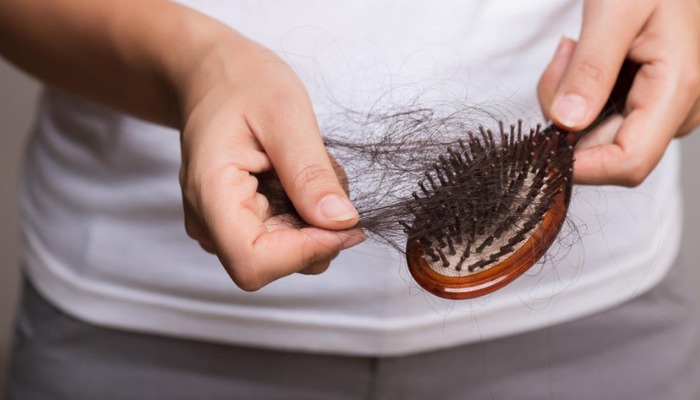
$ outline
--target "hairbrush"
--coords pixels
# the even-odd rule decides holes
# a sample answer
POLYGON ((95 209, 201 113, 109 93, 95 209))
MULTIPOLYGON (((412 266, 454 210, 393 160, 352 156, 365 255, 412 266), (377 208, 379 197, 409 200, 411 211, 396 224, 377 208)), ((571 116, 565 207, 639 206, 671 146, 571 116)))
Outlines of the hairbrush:
POLYGON ((539 125, 525 134, 520 122, 506 130, 501 122, 497 133, 481 128, 477 134, 469 131, 467 140, 460 140, 458 148, 449 148, 425 175, 425 180, 419 183, 420 191, 412 193, 415 201, 410 207, 411 221, 401 221, 408 236, 406 254, 409 269, 416 282, 429 292, 444 298, 463 299, 478 297, 492 292, 510 283, 534 265, 548 250, 557 236, 565 220, 572 192, 573 150, 578 140, 612 115, 623 112, 627 96, 639 66, 631 61, 625 61, 609 99, 601 113, 589 127, 579 132, 566 131, 552 124, 543 129, 539 125), (490 168, 475 168, 474 165, 488 165, 490 168), (461 198, 454 198, 453 192, 461 193, 461 198))
MULTIPOLYGON (((360 178, 370 170, 380 170, 380 183, 369 188, 381 192, 361 195, 354 202, 359 202, 360 221, 358 225, 380 240, 404 251, 410 272, 418 284, 431 293, 444 298, 463 299, 478 297, 492 292, 511 282, 530 268, 545 254, 555 240, 564 223, 572 193, 573 149, 578 140, 610 116, 623 111, 638 65, 625 61, 610 97, 601 113, 589 127, 579 132, 565 131, 554 125, 524 129, 522 121, 508 126, 500 121, 495 130, 480 127, 474 132, 464 127, 465 112, 455 112, 444 118, 435 118, 431 109, 419 108, 378 115, 370 119, 369 126, 362 126, 360 137, 372 134, 375 121, 379 126, 379 142, 351 142, 324 137, 328 149, 346 150, 347 167, 366 157, 370 161, 353 172, 360 177, 351 182, 353 186, 366 186, 368 180, 360 178), (443 134, 455 136, 443 139, 443 134), (434 159, 426 154, 438 154, 434 159)), ((273 170, 257 175, 258 191, 269 199, 271 215, 283 215, 285 223, 295 226, 305 226, 273 170)), ((347 190, 348 178, 338 162, 331 156, 335 169, 347 190)))

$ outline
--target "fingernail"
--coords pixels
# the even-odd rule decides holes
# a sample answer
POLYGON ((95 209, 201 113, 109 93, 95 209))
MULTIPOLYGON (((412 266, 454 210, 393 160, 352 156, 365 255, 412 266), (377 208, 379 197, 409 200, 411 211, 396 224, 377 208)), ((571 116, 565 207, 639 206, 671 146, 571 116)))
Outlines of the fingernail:
POLYGON ((357 245, 365 241, 367 238, 364 232, 359 232, 361 233, 351 235, 343 241, 341 246, 341 250, 344 250, 357 245))
POLYGON ((319 205, 322 215, 327 218, 333 221, 339 222, 351 220, 357 216, 357 212, 353 205, 346 199, 337 195, 328 195, 322 199, 319 205))
POLYGON ((552 113, 560 123, 567 127, 571 128, 580 125, 586 117, 588 110, 588 102, 582 97, 576 94, 568 94, 558 101, 553 108, 552 113))

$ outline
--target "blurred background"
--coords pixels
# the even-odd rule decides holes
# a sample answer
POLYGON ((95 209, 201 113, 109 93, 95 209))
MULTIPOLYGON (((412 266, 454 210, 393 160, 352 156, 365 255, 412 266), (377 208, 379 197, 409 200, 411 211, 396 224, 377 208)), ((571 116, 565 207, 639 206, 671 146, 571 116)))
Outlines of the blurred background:
POLYGON ((20 241, 18 226, 18 206, 17 193, 19 162, 35 108, 35 101, 39 91, 39 84, 0 59, 0 399, 4 397, 1 390, 4 386, 7 355, 19 285, 18 252, 20 241))
MULTIPOLYGON (((20 278, 18 263, 20 240, 18 228, 18 214, 17 189, 19 168, 18 164, 35 109, 35 101, 39 91, 39 84, 0 59, 0 388, 4 387, 5 369, 20 278)), ((683 175, 686 205, 683 252, 681 256, 692 266, 693 261, 700 259, 700 199, 700 133, 683 139, 683 175)), ((696 286, 700 291, 700 268, 695 268, 693 280, 696 286)))

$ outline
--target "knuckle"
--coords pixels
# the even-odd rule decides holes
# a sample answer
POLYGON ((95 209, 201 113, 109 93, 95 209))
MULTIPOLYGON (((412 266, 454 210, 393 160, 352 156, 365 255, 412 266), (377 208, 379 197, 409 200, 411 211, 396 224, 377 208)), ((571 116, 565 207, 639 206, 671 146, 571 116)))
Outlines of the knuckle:
POLYGON ((700 71, 693 70, 689 70, 682 74, 682 79, 678 79, 679 83, 678 91, 680 92, 687 102, 693 103, 697 102, 700 95, 700 71))
POLYGON ((590 56, 584 58, 574 66, 574 74, 579 77, 586 83, 604 83, 608 81, 610 77, 610 74, 604 62, 596 57, 590 56))
POLYGON ((648 175, 650 171, 648 167, 644 164, 637 162, 629 162, 627 166, 620 178, 620 184, 623 186, 633 188, 638 186, 642 184, 648 175))
POLYGON ((279 127, 288 126, 295 121, 299 120, 300 116, 308 116, 313 115, 310 99, 304 90, 300 90, 293 88, 281 88, 270 93, 264 100, 265 104, 274 104, 274 107, 260 107, 257 113, 261 132, 274 131, 279 127))
POLYGON ((325 257, 315 252, 309 251, 305 251, 302 255, 301 265, 303 270, 312 269, 317 264, 322 263, 325 257))
POLYGON ((324 164, 317 163, 314 163, 305 165, 299 169, 297 173, 294 175, 292 183, 295 188, 306 190, 312 189, 311 190, 324 186, 329 186, 333 184, 333 175, 324 164))
POLYGON ((694 93, 696 93, 700 88, 700 71, 692 69, 685 74, 684 82, 683 86, 694 93))
POLYGON ((330 260, 328 261, 317 263, 315 264, 305 268, 301 271, 300 272, 307 275, 318 275, 324 272, 329 268, 330 264, 330 260))
POLYGON ((253 292, 257 291, 261 289, 265 286, 265 282, 262 281, 257 273, 256 273, 254 268, 249 267, 242 265, 235 268, 231 273, 231 277, 235 284, 241 289, 247 292, 253 292))
POLYGON ((185 229, 186 233, 191 239, 195 240, 199 239, 197 237, 197 233, 191 226, 191 224, 185 223, 185 229))
POLYGON ((317 266, 325 266, 319 273, 325 271, 330 263, 339 253, 339 249, 332 247, 328 247, 324 246, 320 248, 308 240, 302 248, 301 257, 301 262, 302 270, 306 270, 308 269, 315 270, 317 266))
POLYGON ((686 136, 695 130, 700 124, 700 113, 698 110, 698 105, 697 103, 684 123, 679 129, 676 134, 677 137, 682 137, 686 136))
POLYGON ((187 182, 187 171, 184 165, 182 165, 179 169, 178 175, 178 179, 180 184, 183 188, 186 186, 187 182))
POLYGON ((620 181, 620 185, 625 187, 632 188, 638 187, 642 183, 644 179, 641 175, 637 174, 632 174, 634 175, 627 175, 623 177, 620 181))
POLYGON ((635 172, 631 177, 631 182, 630 182, 633 186, 631 187, 636 187, 641 185, 646 179, 650 173, 652 171, 648 168, 643 169, 635 171, 635 172))
POLYGON ((585 57, 580 61, 572 66, 567 85, 565 83, 566 92, 575 92, 590 100, 594 98, 598 98, 602 99, 607 98, 608 93, 605 91, 610 89, 616 77, 611 74, 607 66, 599 59, 595 57, 585 57))
POLYGON ((188 218, 186 218, 185 221, 185 231, 186 233, 191 239, 198 240, 201 238, 201 233, 199 229, 197 229, 196 224, 188 218))
POLYGON ((237 281, 233 280, 239 288, 244 291, 249 292, 254 292, 258 291, 264 287, 264 285, 258 282, 254 281, 242 280, 237 281))
POLYGON ((208 253, 212 254, 216 254, 216 249, 213 243, 212 243, 208 241, 200 241, 198 242, 201 248, 208 253))
MULTIPOLYGON (((181 169, 179 178, 180 182, 180 187, 184 212, 187 224, 187 220, 200 218, 200 207, 202 203, 201 192, 200 186, 193 177, 191 173, 181 169)), ((189 221, 190 223, 194 223, 194 221, 189 221)))
POLYGON ((282 90, 274 94, 274 102, 276 110, 282 115, 296 115, 306 109, 307 105, 307 98, 304 93, 297 90, 282 90))
POLYGON ((178 178, 184 202, 185 201, 190 201, 193 197, 194 192, 194 188, 192 184, 192 181, 187 171, 184 167, 180 167, 178 178))

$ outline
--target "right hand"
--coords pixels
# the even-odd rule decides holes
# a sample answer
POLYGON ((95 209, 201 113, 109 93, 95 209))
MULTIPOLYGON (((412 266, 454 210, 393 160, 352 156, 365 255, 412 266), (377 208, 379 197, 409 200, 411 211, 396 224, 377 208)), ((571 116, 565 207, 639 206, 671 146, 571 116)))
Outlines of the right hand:
POLYGON ((366 238, 360 229, 349 229, 357 224, 359 217, 338 180, 321 139, 311 103, 305 88, 288 65, 270 51, 228 29, 224 29, 220 42, 207 52, 206 56, 190 67, 178 94, 183 118, 181 183, 187 233, 206 250, 216 254, 235 283, 244 290, 254 291, 279 278, 297 272, 316 274, 326 270, 331 260, 343 249, 359 244, 366 238), (302 218, 312 226, 295 229, 269 214, 267 199, 256 191, 257 181, 253 174, 272 169, 276 171, 286 191, 302 218))
POLYGON ((643 182, 660 161, 672 139, 688 134, 700 125, 700 3, 696 0, 643 0, 625 1, 587 0, 584 4, 583 22, 579 43, 563 38, 555 55, 540 79, 538 93, 544 114, 560 127, 573 131, 578 131, 588 126, 604 106, 625 58, 637 63, 640 67, 628 96, 623 116, 614 116, 580 140, 575 151, 574 182, 582 184, 637 186, 643 182))

